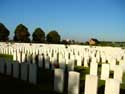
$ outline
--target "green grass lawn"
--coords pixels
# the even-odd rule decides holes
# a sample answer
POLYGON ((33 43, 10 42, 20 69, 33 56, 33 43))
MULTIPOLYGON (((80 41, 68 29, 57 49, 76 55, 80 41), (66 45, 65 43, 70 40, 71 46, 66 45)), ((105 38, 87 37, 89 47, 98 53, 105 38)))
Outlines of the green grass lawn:
POLYGON ((0 53, 0 58, 9 59, 13 60, 13 55, 1 54, 0 53))

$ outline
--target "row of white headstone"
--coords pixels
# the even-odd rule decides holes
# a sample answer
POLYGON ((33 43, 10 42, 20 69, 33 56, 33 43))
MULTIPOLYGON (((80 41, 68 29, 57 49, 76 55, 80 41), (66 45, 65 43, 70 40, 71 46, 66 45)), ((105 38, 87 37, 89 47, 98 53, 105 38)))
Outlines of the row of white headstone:
MULTIPOLYGON (((114 73, 112 78, 113 78, 121 82, 122 84, 123 80, 123 76, 124 72, 121 66, 119 65, 115 65, 113 72, 114 73)), ((110 64, 105 64, 107 63, 101 65, 101 72, 100 79, 102 80, 106 80, 110 78, 109 75, 110 77, 110 64)), ((90 75, 99 76, 98 73, 98 63, 91 63, 90 68, 90 75)))
POLYGON ((96 62, 100 62, 105 63, 107 61, 110 65, 110 69, 113 70, 114 70, 117 61, 118 62, 119 62, 124 69, 125 64, 125 51, 125 50, 120 48, 114 47, 98 47, 80 46, 76 46, 78 45, 71 46, 67 49, 64 48, 64 45, 56 45, 38 44, 33 44, 31 45, 27 43, 20 43, 10 44, 2 43, 0 47, 0 53, 7 54, 12 54, 13 56, 13 60, 19 61, 20 63, 25 61, 27 59, 30 63, 32 59, 32 62, 35 63, 35 57, 36 55, 41 56, 41 54, 44 54, 45 57, 49 57, 51 63, 56 62, 57 62, 57 58, 58 60, 59 58, 58 63, 62 65, 70 63, 70 65, 72 60, 73 65, 75 60, 77 61, 77 66, 82 66, 82 62, 84 67, 88 67, 88 63, 91 63, 90 60, 96 62), (57 55, 58 53, 59 55, 59 56, 57 55), (124 62, 124 63, 120 63, 123 62, 124 62), (49 56, 46 56, 47 55, 49 56))
MULTIPOLYGON (((35 84, 37 83, 37 69, 36 64, 33 64, 21 63, 21 69, 19 69, 19 63, 16 61, 12 63, 10 61, 6 62, 5 61, 4 59, 0 59, 0 73, 4 74, 5 72, 5 65, 6 67, 6 73, 7 75, 11 75, 12 74, 14 78, 19 78, 19 73, 20 75, 21 80, 23 80, 27 81, 29 75, 29 82, 35 84), (28 76, 28 72, 29 70, 29 74, 28 76), (28 67, 29 65, 29 69, 28 67)), ((71 71, 69 72, 68 73, 68 94, 79 94, 80 89, 79 85, 80 87, 80 73, 72 71, 71 71)), ((98 82, 98 76, 94 75, 93 75, 89 74, 91 75, 86 75, 85 82, 85 90, 84 94, 97 94, 98 82)), ((54 91, 58 92, 63 93, 64 87, 64 79, 65 81, 64 74, 65 76, 64 71, 63 69, 54 69, 54 91)), ((105 94, 119 94, 120 86, 120 81, 115 79, 116 78, 112 79, 110 78, 106 78, 105 89, 105 94)), ((104 77, 105 79, 105 74, 104 77)), ((106 64, 105 66, 107 66, 106 64)))
POLYGON ((118 62, 122 62, 123 59, 125 62, 125 50, 120 48, 106 47, 97 47, 81 46, 73 45, 75 46, 70 46, 70 47, 66 49, 64 45, 55 45, 35 44, 29 45, 25 43, 26 44, 21 44, 15 43, 14 45, 10 45, 8 46, 5 44, 1 46, 0 47, 0 53, 7 54, 12 54, 14 60, 18 60, 20 62, 24 62, 25 59, 31 56, 31 58, 35 64, 35 56, 38 55, 44 54, 45 57, 47 54, 50 59, 51 62, 54 59, 62 59, 58 61, 60 62, 59 63, 65 62, 65 64, 68 64, 70 60, 76 60, 77 62, 77 66, 82 66, 82 62, 83 64, 83 66, 87 67, 90 62, 89 60, 93 61, 93 58, 96 62, 100 62, 104 63, 107 62, 111 64, 111 68, 113 71, 115 63, 118 62), (59 55, 59 56, 57 55, 58 53, 59 55))
POLYGON ((23 80, 28 81, 33 84, 36 84, 37 82, 37 68, 36 64, 21 63, 21 65, 18 61, 6 60, 2 59, 4 58, 0 58, 0 72, 1 74, 5 74, 9 76, 11 76, 15 78, 23 80))
MULTIPOLYGON (((68 73, 68 94, 79 94, 80 92, 80 73, 72 71, 71 71, 69 72, 68 73)), ((85 82, 84 94, 97 94, 98 86, 98 76, 92 75, 86 75, 85 82)), ((60 69, 55 69, 54 72, 55 77, 54 80, 54 89, 56 92, 63 93, 64 91, 64 79, 65 81, 64 74, 64 70, 60 69)), ((105 83, 105 87, 104 94, 120 94, 120 81, 119 81, 115 79, 109 78, 107 79, 106 79, 105 83)))

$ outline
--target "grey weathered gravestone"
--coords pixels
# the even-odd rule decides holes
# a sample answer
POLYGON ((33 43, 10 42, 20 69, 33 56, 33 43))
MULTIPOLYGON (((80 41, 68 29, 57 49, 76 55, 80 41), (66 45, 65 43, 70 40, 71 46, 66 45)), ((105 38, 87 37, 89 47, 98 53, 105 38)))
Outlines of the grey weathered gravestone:
POLYGON ((19 62, 17 61, 13 61, 13 77, 18 78, 19 78, 19 62))
POLYGON ((120 81, 113 79, 107 79, 105 85, 105 93, 103 94, 120 94, 120 81))
POLYGON ((0 73, 4 74, 5 70, 5 62, 4 58, 0 58, 0 73))
POLYGON ((80 90, 79 86, 80 82, 80 73, 72 71, 69 72, 68 85, 68 94, 79 94, 79 90, 80 90))
POLYGON ((33 84, 37 84, 37 68, 36 64, 29 64, 29 82, 33 84))
POLYGON ((26 63, 21 63, 21 80, 25 80, 25 82, 28 78, 28 64, 26 63))
POLYGON ((7 60, 6 67, 6 73, 7 75, 11 75, 12 71, 12 60, 7 60))
POLYGON ((59 93, 63 93, 64 79, 64 70, 60 69, 54 69, 54 91, 58 92, 59 93))
POLYGON ((104 80, 108 79, 109 77, 109 72, 110 72, 109 68, 109 64, 102 64, 101 73, 101 79, 104 80))
MULTIPOLYGON (((97 94, 98 82, 98 77, 94 75, 86 75, 85 82, 85 90, 84 94, 97 94)), ((110 92, 109 94, 111 94, 110 92)))

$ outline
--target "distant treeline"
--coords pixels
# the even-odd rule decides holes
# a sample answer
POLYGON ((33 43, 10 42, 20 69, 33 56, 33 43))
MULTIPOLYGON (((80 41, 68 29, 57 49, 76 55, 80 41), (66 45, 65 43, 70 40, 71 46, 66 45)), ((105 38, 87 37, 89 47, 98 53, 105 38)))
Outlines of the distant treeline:
POLYGON ((96 45, 99 46, 106 46, 119 47, 125 47, 125 42, 117 42, 105 41, 101 41, 96 45))
MULTIPOLYGON (((89 42, 90 41, 84 42, 80 42, 73 40, 65 40, 67 39, 61 40, 61 36, 56 30, 52 30, 47 34, 45 34, 44 30, 39 27, 36 28, 32 34, 32 35, 30 34, 28 29, 25 25, 21 24, 17 25, 14 31, 14 35, 12 40, 9 39, 10 32, 6 27, 4 24, 0 23, 0 41, 3 42, 14 42, 29 43, 46 43, 61 44, 69 45, 71 44, 86 45, 91 45, 89 42), (30 36, 32 36, 32 39, 30 39, 30 36)), ((98 39, 94 39, 92 40, 96 42, 93 44, 92 45, 97 46, 105 46, 120 47, 125 47, 125 42, 119 42, 103 41, 99 41, 98 39)))
POLYGON ((53 43, 57 44, 60 43, 61 37, 57 31, 56 30, 52 30, 46 35, 45 36, 45 32, 39 27, 36 28, 32 34, 32 38, 31 40, 30 37, 31 34, 30 34, 28 29, 25 25, 21 24, 17 25, 16 29, 15 27, 14 35, 12 40, 9 40, 9 36, 10 32, 5 26, 4 24, 0 23, 0 41, 6 42, 4 41, 18 42, 22 42, 27 43, 31 42, 38 43, 53 43))

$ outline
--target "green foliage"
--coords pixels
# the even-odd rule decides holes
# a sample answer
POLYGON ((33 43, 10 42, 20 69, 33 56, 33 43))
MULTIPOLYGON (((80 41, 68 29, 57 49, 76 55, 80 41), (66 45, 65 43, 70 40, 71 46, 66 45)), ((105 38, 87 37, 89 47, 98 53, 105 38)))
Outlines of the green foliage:
POLYGON ((0 41, 7 41, 8 39, 9 33, 10 33, 8 29, 1 23, 0 24, 0 41))
POLYGON ((47 35, 47 42, 50 43, 60 43, 60 38, 61 40, 60 36, 57 31, 50 31, 47 35))
POLYGON ((105 41, 100 41, 100 43, 96 45, 99 46, 105 46, 118 47, 123 47, 124 48, 125 46, 125 42, 117 42, 105 41))
POLYGON ((33 42, 41 43, 45 42, 45 35, 44 31, 40 28, 36 28, 32 35, 33 39, 33 42))
POLYGON ((4 54, 0 54, 0 58, 10 59, 13 60, 13 56, 11 55, 4 54))
POLYGON ((15 32, 14 41, 21 42, 30 42, 30 37, 29 39, 30 33, 28 32, 28 28, 23 25, 24 24, 20 24, 16 27, 15 32))
POLYGON ((62 40, 61 43, 61 44, 65 44, 66 45, 70 43, 66 40, 62 40))
POLYGON ((79 66, 75 66, 75 69, 74 70, 80 73, 80 78, 81 80, 85 80, 86 73, 87 74, 89 74, 90 70, 88 67, 79 66))

